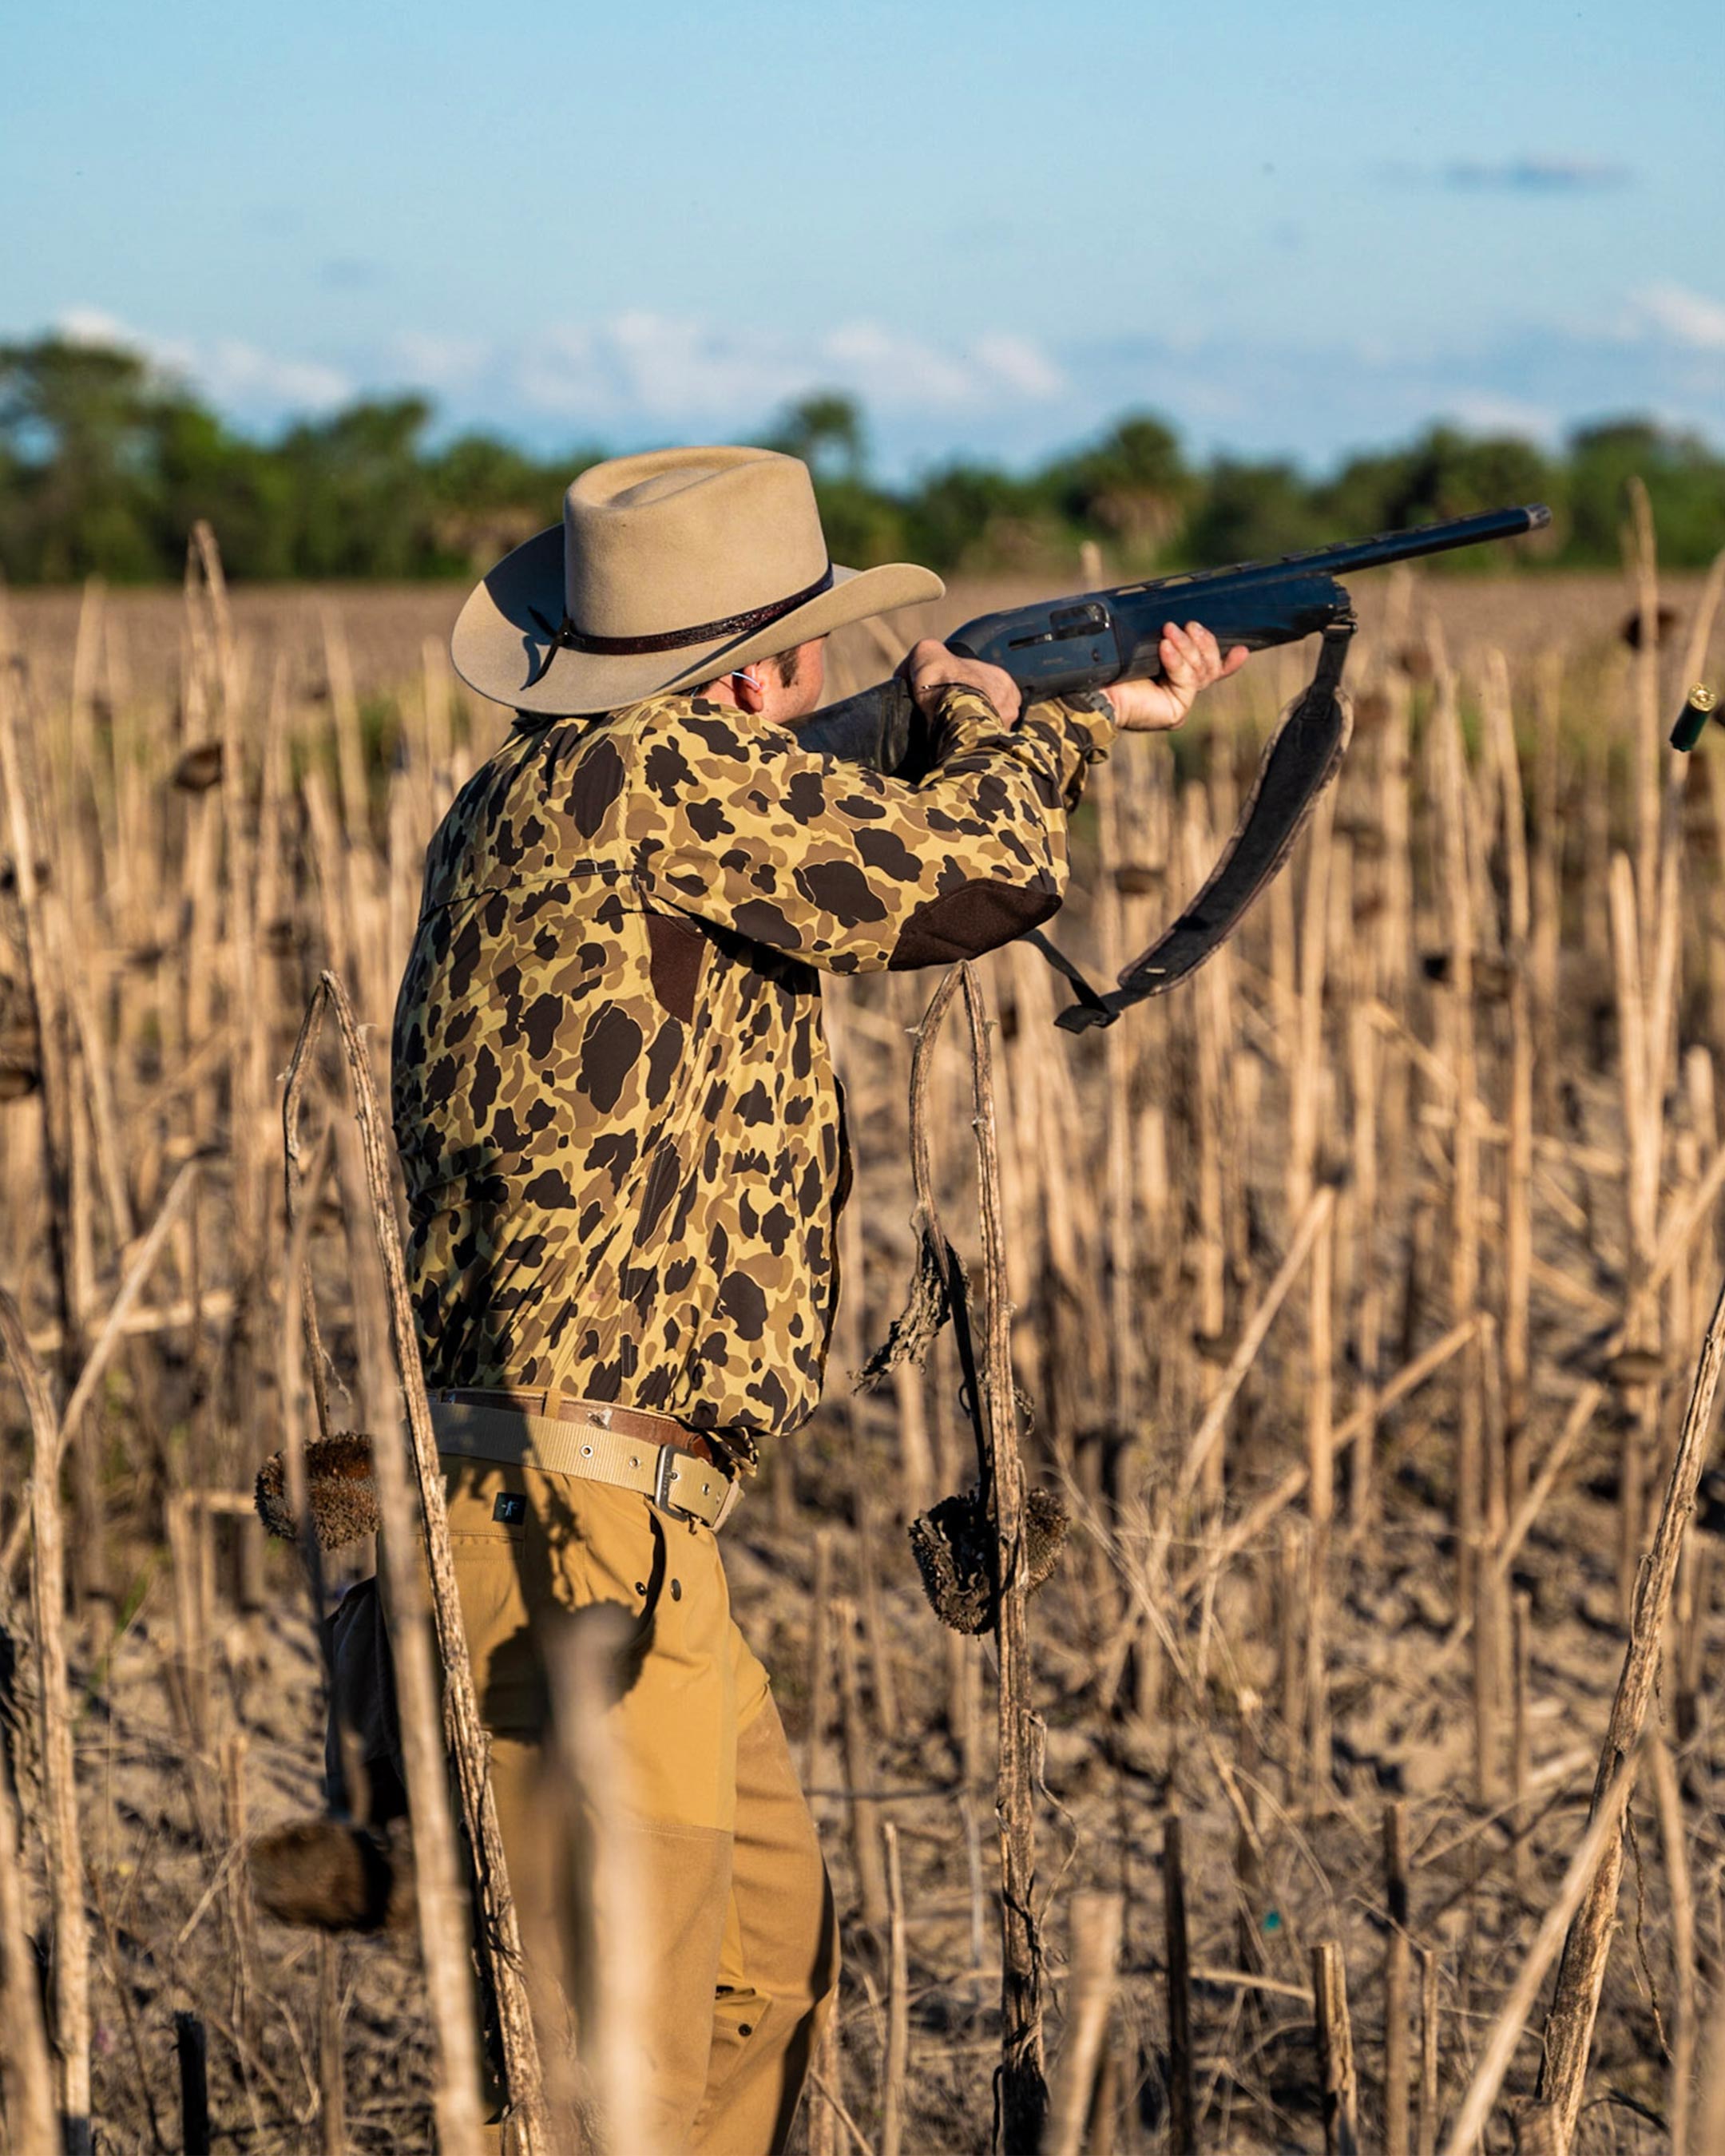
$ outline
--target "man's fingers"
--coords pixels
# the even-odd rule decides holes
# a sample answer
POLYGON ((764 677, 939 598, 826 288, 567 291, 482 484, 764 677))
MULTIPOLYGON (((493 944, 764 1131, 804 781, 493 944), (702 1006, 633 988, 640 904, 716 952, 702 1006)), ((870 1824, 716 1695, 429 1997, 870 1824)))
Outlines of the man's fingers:
POLYGON ((1017 720, 1022 699, 1017 685, 1005 670, 988 663, 963 658, 933 639, 921 640, 909 654, 901 669, 921 708, 931 710, 942 688, 950 686, 967 687, 978 691, 990 701, 1002 720, 1009 725, 1017 720))
POLYGON ((1244 647, 1235 647, 1224 661, 1213 631, 1195 620, 1182 627, 1173 622, 1165 623, 1160 645, 1164 674, 1176 686, 1201 688, 1236 672, 1248 655, 1244 647))
POLYGON ((1184 630, 1173 622, 1164 624, 1160 652, 1165 676, 1182 686, 1202 678, 1204 671, 1203 653, 1191 632, 1199 626, 1194 624, 1184 630))

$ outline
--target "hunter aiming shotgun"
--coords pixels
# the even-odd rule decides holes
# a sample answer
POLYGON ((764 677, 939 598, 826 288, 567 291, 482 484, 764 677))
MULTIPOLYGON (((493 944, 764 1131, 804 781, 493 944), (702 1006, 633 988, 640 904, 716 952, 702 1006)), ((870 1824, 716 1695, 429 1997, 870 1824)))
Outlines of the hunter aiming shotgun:
MULTIPOLYGON (((1286 860, 1315 802, 1339 767, 1352 723, 1339 685, 1357 619, 1340 576, 1478 543, 1517 536, 1548 526, 1550 510, 1540 505, 1505 508, 1264 562, 1145 582, 978 616, 946 640, 953 653, 1002 667, 1020 687, 1024 700, 1091 694, 1117 680, 1159 676, 1158 639, 1170 618, 1209 627, 1220 647, 1262 649, 1318 634, 1322 640, 1314 678, 1267 742, 1240 819, 1210 875, 1181 916, 1120 973, 1114 992, 1101 994, 1036 930, 1027 935, 1072 985, 1076 999, 1056 1021, 1069 1031, 1109 1024, 1131 1005, 1176 985, 1215 952, 1286 860)), ((928 754, 909 685, 898 675, 821 712, 798 729, 802 747, 914 779, 928 768, 928 754)))

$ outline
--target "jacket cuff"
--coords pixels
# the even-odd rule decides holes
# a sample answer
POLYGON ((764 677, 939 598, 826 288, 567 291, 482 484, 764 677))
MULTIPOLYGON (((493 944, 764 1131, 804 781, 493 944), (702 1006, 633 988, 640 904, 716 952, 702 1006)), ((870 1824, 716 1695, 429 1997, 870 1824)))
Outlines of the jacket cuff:
POLYGON ((1009 731, 991 699, 979 690, 967 685, 952 684, 941 687, 933 720, 935 762, 942 762, 973 742, 1009 731))
POLYGON ((1075 808, 1081 797, 1088 767, 1106 757, 1117 732, 1111 705, 1106 698, 1085 695, 1043 700, 1028 708, 1019 721, 1021 731, 1038 734, 1050 749, 1058 771, 1060 796, 1068 812, 1075 808))
POLYGON ((1070 727, 1083 737, 1082 755, 1086 764, 1100 762, 1106 756, 1119 732, 1111 702, 1101 691, 1081 691, 1050 701, 1048 707, 1059 712, 1070 727))

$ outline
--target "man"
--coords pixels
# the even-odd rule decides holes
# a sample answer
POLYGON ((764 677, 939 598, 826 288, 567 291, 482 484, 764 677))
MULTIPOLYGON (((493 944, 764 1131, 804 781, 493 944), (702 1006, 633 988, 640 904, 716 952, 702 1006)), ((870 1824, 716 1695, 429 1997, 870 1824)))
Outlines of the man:
MULTIPOLYGON (((836 1289, 834 1229, 849 1178, 841 1105, 819 1025, 819 975, 942 963, 992 948, 1052 914, 1066 880, 1065 817, 1117 729, 1172 726, 1224 667, 1207 632, 1168 629, 1164 680, 1025 712, 1008 675, 925 641, 909 657, 907 678, 940 742, 937 767, 915 787, 798 750, 793 729, 822 694, 822 638, 845 622, 942 594, 937 578, 904 564, 855 572, 829 564, 807 470, 793 459, 749 449, 669 450, 595 466, 568 488, 562 522, 511 554, 471 596, 452 642, 461 676, 519 715, 509 740, 462 791, 429 849, 421 918, 395 1017, 393 1105, 409 1200, 415 1309, 448 1480, 455 1560, 514 1889, 528 1923, 555 1905, 589 1948, 558 1973, 578 2010, 629 1974, 642 1996, 630 2030, 660 2148, 758 2156, 783 2148, 836 1964, 830 1896, 765 1672, 733 1625, 715 1536, 762 1438, 787 1438, 819 1401, 836 1289), (542 1768, 549 1714, 547 1645, 558 1616, 611 1603, 627 1612, 634 1644, 603 1734, 644 1907, 625 1933, 603 1881, 573 1885, 559 1870, 571 1836, 547 1826, 542 1768)), ((551 1985, 538 2006, 548 2053, 567 2050, 551 1985)))

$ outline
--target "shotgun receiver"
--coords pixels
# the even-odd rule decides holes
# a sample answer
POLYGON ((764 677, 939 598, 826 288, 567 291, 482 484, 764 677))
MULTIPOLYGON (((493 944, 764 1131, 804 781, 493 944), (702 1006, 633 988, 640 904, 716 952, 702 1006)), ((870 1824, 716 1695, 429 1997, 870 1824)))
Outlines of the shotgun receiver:
MULTIPOLYGON (((1223 942, 1287 856, 1315 801, 1339 766, 1352 722, 1339 684, 1356 619, 1341 575, 1542 529, 1551 522, 1548 507, 1537 505, 1498 510, 1257 563, 1168 578, 982 615, 946 639, 955 654, 1001 666, 1019 686, 1025 701, 1094 693, 1118 680, 1160 677, 1159 640, 1165 622, 1199 623, 1210 629, 1222 649, 1260 649, 1319 634, 1323 639, 1316 675, 1268 740, 1240 821, 1209 877, 1178 921, 1121 974, 1115 991, 1100 994, 1034 930, 1029 936, 1071 983, 1076 999, 1058 1022, 1070 1031, 1111 1023, 1122 1009, 1183 979, 1223 942)), ((802 747, 914 781, 931 768, 934 754, 907 685, 899 675, 820 712, 798 730, 802 747)))

